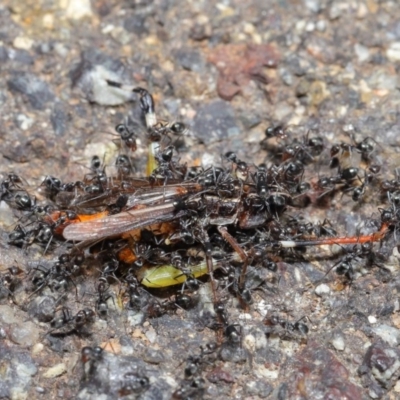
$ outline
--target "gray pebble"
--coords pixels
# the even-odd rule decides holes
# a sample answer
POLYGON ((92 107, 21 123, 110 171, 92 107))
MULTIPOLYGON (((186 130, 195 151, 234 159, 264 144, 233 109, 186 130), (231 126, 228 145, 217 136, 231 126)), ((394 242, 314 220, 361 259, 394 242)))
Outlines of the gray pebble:
POLYGON ((299 97, 305 96, 309 92, 310 86, 310 82, 306 79, 301 79, 298 84, 296 88, 296 96, 299 97))
POLYGON ((204 144, 208 144, 226 138, 235 136, 239 134, 240 130, 236 123, 235 117, 233 109, 229 103, 221 100, 217 100, 201 107, 198 111, 193 122, 193 131, 196 137, 201 140, 204 144))
POLYGON ((337 2, 333 2, 329 10, 328 15, 330 20, 334 20, 340 17, 342 13, 342 11, 339 4, 337 2))
POLYGON ((32 108, 40 110, 45 108, 46 104, 54 100, 54 95, 48 84, 44 81, 40 79, 34 74, 20 71, 16 71, 13 75, 12 78, 7 81, 7 85, 10 90, 16 92, 23 94, 26 96, 32 108))
POLYGON ((243 126, 246 130, 249 129, 253 128, 261 123, 262 121, 261 117, 259 115, 245 111, 238 116, 239 121, 243 124, 243 126))
POLYGON ((143 360, 148 363, 153 364, 159 364, 163 362, 164 361, 164 357, 161 351, 160 350, 156 350, 151 348, 147 348, 145 353, 143 357, 143 360))
POLYGON ((148 30, 146 26, 146 15, 136 14, 125 19, 123 23, 123 26, 126 31, 140 35, 147 34, 148 30))
POLYGON ((294 80, 293 75, 285 68, 280 68, 279 71, 280 76, 282 80, 285 85, 290 86, 293 84, 294 80))
POLYGON ((306 7, 306 8, 315 13, 318 13, 322 8, 321 1, 319 0, 304 0, 304 4, 306 7))
POLYGON ((200 72, 204 70, 205 63, 203 58, 199 51, 194 50, 187 48, 182 48, 175 52, 175 59, 178 64, 183 68, 187 70, 196 72, 200 72))
POLYGON ((4 323, 5 324, 10 324, 17 323, 19 320, 12 307, 11 307, 7 305, 0 305, 0 322, 4 323))
POLYGON ((265 398, 271 394, 273 390, 273 388, 271 384, 262 380, 257 380, 259 381, 251 381, 247 383, 246 384, 246 391, 247 395, 252 396, 257 396, 261 398, 265 398))
POLYGON ((385 324, 382 324, 372 328, 372 331, 381 338, 392 346, 397 346, 400 342, 400 330, 393 327, 385 324))
POLYGON ((55 134, 57 136, 62 136, 66 132, 68 124, 68 116, 66 112, 65 113, 65 108, 64 104, 60 102, 56 102, 53 108, 52 112, 50 116, 50 120, 55 134))
POLYGON ((10 336, 12 341, 19 344, 23 346, 32 346, 37 342, 39 338, 39 333, 38 328, 33 322, 27 321, 22 324, 16 324, 11 326, 10 336))
POLYGON ((42 296, 36 298, 31 302, 28 310, 28 314, 33 318, 37 319, 41 322, 48 322, 52 320, 54 316, 55 308, 55 298, 48 296, 42 296))
POLYGON ((34 63, 34 59, 31 54, 27 50, 23 49, 9 49, 8 52, 8 59, 14 61, 18 63, 27 65, 31 65, 34 63))
POLYGON ((7 61, 8 57, 8 53, 6 48, 4 46, 0 46, 0 62, 4 62, 7 61))
POLYGON ((78 86, 89 101, 97 103, 101 105, 108 105, 115 106, 134 99, 135 97, 129 87, 130 79, 131 74, 127 70, 122 62, 107 55, 95 49, 92 49, 82 53, 80 62, 71 70, 70 75, 73 86, 78 86), (123 87, 118 87, 118 85, 126 85, 123 87), (112 86, 107 82, 113 82, 112 86))

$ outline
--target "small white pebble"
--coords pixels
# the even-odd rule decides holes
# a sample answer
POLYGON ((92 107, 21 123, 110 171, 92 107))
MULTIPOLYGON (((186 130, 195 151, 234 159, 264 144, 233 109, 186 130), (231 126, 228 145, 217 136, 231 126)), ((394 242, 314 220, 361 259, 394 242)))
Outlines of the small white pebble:
POLYGON ((311 21, 307 23, 305 27, 305 31, 308 32, 313 32, 315 29, 315 23, 311 21))
POLYGON ((330 287, 326 284, 319 284, 315 289, 315 294, 321 297, 327 295, 329 295, 331 291, 330 287))
POLYGON ((66 10, 66 14, 67 18, 75 20, 78 20, 85 17, 91 17, 93 14, 93 10, 92 12, 90 0, 69 0, 68 5, 66 10))
POLYGON ((40 353, 44 348, 44 345, 41 343, 36 343, 32 348, 32 355, 36 355, 40 353))
POLYGON ((368 315, 368 319, 369 323, 373 324, 377 323, 377 320, 375 316, 370 315, 369 317, 368 315))
POLYGON ((316 29, 321 32, 323 32, 327 29, 326 28, 327 25, 325 20, 319 20, 316 24, 316 29))
POLYGON ((17 49, 30 50, 32 47, 34 43, 35 42, 31 39, 27 37, 17 36, 13 41, 13 47, 17 49))
POLYGON ((386 55, 390 61, 394 62, 396 61, 400 61, 400 42, 392 42, 386 52, 386 55))
POLYGON ((157 339, 157 335, 156 331, 152 328, 145 332, 145 336, 146 336, 150 343, 155 343, 157 339))
POLYGON ((54 378, 59 376, 63 374, 67 371, 66 365, 63 363, 61 363, 49 368, 43 373, 43 377, 46 378, 54 378))
POLYGON ((334 347, 335 349, 339 351, 343 351, 345 348, 345 344, 343 336, 339 335, 335 335, 331 341, 331 343, 334 347))

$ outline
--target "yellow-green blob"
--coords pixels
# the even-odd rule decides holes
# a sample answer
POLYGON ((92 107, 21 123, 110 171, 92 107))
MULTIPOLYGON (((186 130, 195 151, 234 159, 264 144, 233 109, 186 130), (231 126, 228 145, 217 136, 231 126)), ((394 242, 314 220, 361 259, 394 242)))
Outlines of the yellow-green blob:
POLYGON ((147 165, 147 176, 150 176, 155 169, 158 167, 155 155, 159 150, 159 143, 153 142, 152 141, 149 145, 149 151, 147 165))
MULTIPOLYGON (((137 277, 143 286, 150 288, 160 288, 167 287, 184 283, 186 280, 186 276, 180 270, 176 268, 171 265, 163 265, 165 266, 143 267, 138 271, 137 277)), ((191 271, 192 275, 196 278, 200 277, 208 273, 206 261, 202 263, 198 264, 191 267, 191 271)), ((214 261, 214 269, 218 267, 217 263, 218 262, 214 261)))

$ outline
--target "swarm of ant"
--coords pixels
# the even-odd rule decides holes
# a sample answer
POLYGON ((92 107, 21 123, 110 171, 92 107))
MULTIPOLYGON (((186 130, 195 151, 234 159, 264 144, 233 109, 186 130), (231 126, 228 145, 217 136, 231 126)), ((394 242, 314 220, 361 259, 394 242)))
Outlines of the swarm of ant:
MULTIPOLYGON (((385 243, 392 249, 397 246, 400 227, 400 175, 397 170, 394 179, 383 181, 375 156, 379 147, 373 138, 367 137, 358 142, 353 138, 347 143, 334 144, 330 149, 330 175, 306 179, 310 165, 317 165, 326 148, 323 137, 311 131, 299 138, 291 136, 289 127, 279 126, 268 127, 263 145, 268 149, 275 143, 274 157, 270 162, 256 166, 246 163, 231 152, 225 153, 223 166, 191 167, 181 163, 170 136, 185 134, 185 124, 157 121, 153 98, 145 89, 136 88, 145 122, 149 148, 148 174, 143 178, 135 177, 132 166, 132 155, 136 149, 137 132, 127 124, 119 124, 115 129, 119 139, 120 153, 115 163, 116 174, 110 177, 100 158, 96 156, 91 160, 90 171, 81 181, 63 182, 55 176, 46 176, 39 189, 47 199, 47 204, 38 204, 35 197, 28 193, 21 178, 11 173, 1 182, 1 199, 20 214, 20 221, 9 235, 9 244, 25 248, 38 243, 48 254, 62 245, 63 251, 51 265, 34 265, 23 280, 21 268, 11 267, 0 276, 0 296, 15 302, 14 291, 24 281, 29 292, 28 303, 45 290, 60 294, 56 314, 51 321, 47 335, 60 337, 84 333, 96 318, 108 319, 110 300, 127 309, 144 312, 147 318, 156 318, 179 309, 187 310, 196 307, 197 293, 208 284, 213 309, 206 327, 216 332, 216 342, 200 348, 200 355, 187 358, 183 381, 174 394, 175 399, 200 397, 206 388, 201 373, 210 358, 220 357, 224 349, 238 348, 241 341, 241 326, 230 319, 225 307, 228 297, 233 295, 245 311, 253 307, 253 293, 267 285, 279 285, 279 261, 302 259, 308 246, 333 245, 343 246, 344 250, 325 275, 336 273, 348 286, 357 278, 362 263, 365 267, 385 269, 384 262, 389 252, 380 251, 385 243), (298 210, 311 206, 323 206, 340 195, 360 205, 367 194, 379 191, 386 208, 378 208, 379 216, 371 222, 370 233, 340 237, 328 220, 313 223, 298 217, 298 210), (76 291, 76 281, 83 278, 94 261, 97 267, 96 299, 93 308, 83 308, 73 316, 65 300, 67 293, 76 291), (152 293, 170 287, 172 294, 168 300, 161 301, 152 293), (109 290, 112 285, 118 286, 119 297, 115 299, 109 290)), ((266 334, 281 329, 288 337, 293 333, 305 341, 309 330, 306 318, 290 321, 282 315, 272 314, 265 318, 266 334)), ((82 362, 86 379, 94 373, 102 358, 102 348, 85 347, 82 351, 82 362)), ((135 375, 121 395, 147 390, 149 383, 147 377, 135 375)))

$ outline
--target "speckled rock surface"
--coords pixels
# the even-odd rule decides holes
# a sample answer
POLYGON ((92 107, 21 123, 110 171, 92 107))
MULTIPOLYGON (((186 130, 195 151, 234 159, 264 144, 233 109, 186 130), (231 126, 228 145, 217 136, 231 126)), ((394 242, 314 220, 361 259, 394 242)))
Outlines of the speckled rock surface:
MULTIPOLYGON (((252 165, 270 160, 274 146, 262 144, 265 128, 272 124, 302 125, 306 131, 317 128, 327 144, 335 140, 348 140, 351 133, 359 140, 370 135, 376 142, 382 174, 392 180, 394 168, 400 167, 400 8, 397 1, 358 0, 206 1, 149 0, 35 1, 4 0, 0 5, 0 174, 16 173, 26 180, 23 184, 35 191, 47 174, 72 181, 86 175, 88 160, 95 154, 105 157, 106 164, 118 151, 112 140, 115 125, 127 118, 141 119, 136 95, 107 81, 146 87, 153 93, 160 118, 183 121, 192 129, 180 150, 181 161, 193 164, 221 163, 221 156, 229 149, 252 165)), ((228 305, 229 319, 241 326, 241 344, 234 346, 228 342, 203 367, 204 390, 188 387, 186 393, 201 393, 205 399, 396 399, 400 397, 399 366, 400 323, 398 251, 390 260, 390 276, 378 267, 359 275, 351 285, 341 288, 332 272, 334 250, 322 249, 315 257, 314 250, 301 262, 279 262, 279 284, 274 290, 254 293, 254 303, 246 314, 233 299, 228 305), (263 317, 277 311, 295 321, 307 315, 309 331, 307 338, 266 329, 263 317)), ((183 380, 186 358, 200 354, 200 347, 215 340, 215 333, 201 325, 198 308, 147 320, 142 314, 121 308, 117 301, 118 285, 113 286, 107 319, 96 318, 86 334, 61 337, 45 335, 53 328, 48 324, 56 311, 61 313, 59 295, 47 289, 32 298, 24 285, 17 285, 13 301, 6 291, 0 291, 0 398, 23 399, 114 399, 118 398, 169 399, 183 380), (86 346, 105 348, 101 356, 92 355, 82 364, 81 349, 86 346)), ((308 216, 314 221, 329 218, 341 234, 354 234, 360 221, 379 214, 379 197, 369 192, 364 203, 355 205, 348 196, 337 197, 330 208, 313 210, 308 216)), ((31 263, 56 257, 33 245, 25 251, 7 244, 7 232, 13 229, 11 211, 2 203, 0 207, 0 271, 17 264, 28 275, 31 263)), ((74 314, 85 307, 95 308, 96 282, 89 277, 76 281, 76 290, 67 295, 74 314)), ((139 176, 145 172, 146 148, 143 137, 133 158, 139 176)))

